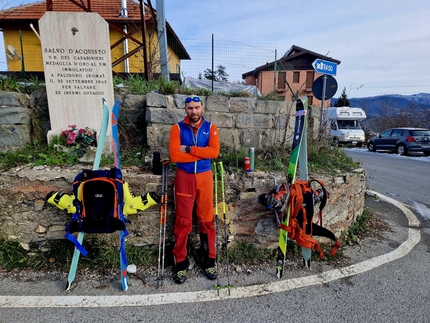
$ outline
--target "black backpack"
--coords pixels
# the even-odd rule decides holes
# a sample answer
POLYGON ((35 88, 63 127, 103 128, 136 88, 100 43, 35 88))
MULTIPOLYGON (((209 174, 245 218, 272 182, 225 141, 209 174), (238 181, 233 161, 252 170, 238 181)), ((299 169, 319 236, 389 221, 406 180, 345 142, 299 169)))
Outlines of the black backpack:
POLYGON ((73 242, 85 257, 87 252, 72 234, 75 232, 96 233, 112 233, 116 231, 123 231, 125 236, 129 234, 126 228, 126 223, 130 222, 123 214, 124 201, 123 180, 121 170, 114 167, 109 170, 84 170, 77 175, 73 183, 73 193, 75 197, 73 203, 76 209, 71 221, 66 227, 66 237, 73 242))

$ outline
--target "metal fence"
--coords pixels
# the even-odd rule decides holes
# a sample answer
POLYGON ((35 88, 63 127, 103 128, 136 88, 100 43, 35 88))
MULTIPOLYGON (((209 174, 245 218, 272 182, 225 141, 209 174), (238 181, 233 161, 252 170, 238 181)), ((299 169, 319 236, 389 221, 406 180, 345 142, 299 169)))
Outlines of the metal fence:
POLYGON ((213 36, 209 37, 196 39, 180 39, 192 60, 185 60, 181 61, 181 70, 180 72, 182 77, 191 77, 196 78, 203 77, 204 71, 208 69, 216 71, 219 65, 225 67, 225 71, 228 75, 228 81, 232 83, 243 83, 242 74, 253 70, 258 67, 267 63, 275 61, 277 46, 276 44, 248 43, 219 38, 213 36))
MULTIPOLYGON (((170 71, 172 73, 179 73, 182 78, 186 77, 203 78, 204 72, 207 69, 216 71, 219 65, 225 67, 225 71, 228 75, 228 81, 231 83, 243 83, 242 74, 253 70, 257 67, 276 60, 277 44, 249 43, 229 40, 212 36, 196 39, 180 39, 183 45, 191 58, 190 60, 181 60, 180 70, 170 71)), ((11 55, 0 37, 0 71, 7 72, 7 60, 14 60, 19 61, 19 57, 11 55)), ((33 66, 40 70, 43 70, 43 63, 41 59, 41 52, 32 52, 27 50, 25 53, 25 61, 32 62, 33 66), (40 66, 33 64, 40 61, 40 66)), ((143 65, 143 55, 142 57, 142 67, 143 65)))

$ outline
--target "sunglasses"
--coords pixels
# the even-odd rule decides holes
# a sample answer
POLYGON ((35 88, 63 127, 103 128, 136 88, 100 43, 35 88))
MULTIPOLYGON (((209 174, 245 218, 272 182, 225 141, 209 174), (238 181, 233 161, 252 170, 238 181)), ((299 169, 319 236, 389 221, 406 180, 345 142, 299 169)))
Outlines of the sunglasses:
POLYGON ((185 99, 185 102, 186 104, 192 102, 190 101, 198 102, 202 102, 202 100, 198 97, 189 97, 185 99))

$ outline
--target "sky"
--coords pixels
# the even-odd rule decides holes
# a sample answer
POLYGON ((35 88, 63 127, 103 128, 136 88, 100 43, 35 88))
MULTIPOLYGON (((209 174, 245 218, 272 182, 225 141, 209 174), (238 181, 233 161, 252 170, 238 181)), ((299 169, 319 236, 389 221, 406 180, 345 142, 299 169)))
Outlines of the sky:
MULTIPOLYGON (((333 97, 339 97, 344 87, 349 98, 367 97, 388 94, 397 94, 408 95, 420 93, 430 93, 430 0, 424 0, 295 0, 219 0, 215 1, 203 0, 165 0, 165 17, 191 56, 192 61, 182 61, 182 72, 184 76, 198 77, 197 72, 191 69, 192 64, 201 72, 206 68, 211 68, 210 49, 211 38, 214 34, 215 66, 224 65, 231 81, 241 80, 241 75, 275 59, 275 51, 278 59, 294 45, 322 54, 340 61, 335 78, 338 84, 338 90, 333 97), (207 59, 202 62, 200 50, 207 59)), ((23 3, 36 2, 27 0, 1 0, 4 7, 18 6, 23 3)), ((4 70, 1 65, 6 59, 0 55, 0 69, 4 70)), ((0 53, 4 55, 4 44, 0 43, 0 53)), ((151 0, 152 5, 156 7, 157 0, 151 0)))

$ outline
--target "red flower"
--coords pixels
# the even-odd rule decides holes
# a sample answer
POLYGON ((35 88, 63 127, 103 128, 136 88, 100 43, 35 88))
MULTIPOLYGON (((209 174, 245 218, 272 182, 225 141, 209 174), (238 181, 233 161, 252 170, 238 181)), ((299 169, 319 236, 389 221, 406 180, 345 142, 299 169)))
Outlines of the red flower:
POLYGON ((77 134, 73 132, 69 132, 68 136, 67 137, 67 144, 71 145, 72 144, 75 142, 75 137, 76 139, 77 134))

